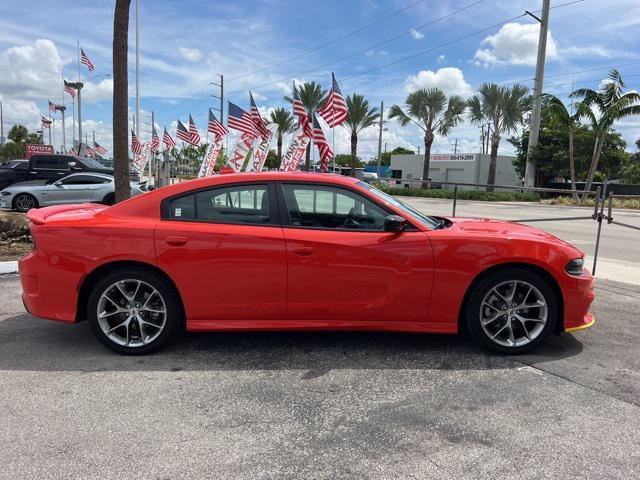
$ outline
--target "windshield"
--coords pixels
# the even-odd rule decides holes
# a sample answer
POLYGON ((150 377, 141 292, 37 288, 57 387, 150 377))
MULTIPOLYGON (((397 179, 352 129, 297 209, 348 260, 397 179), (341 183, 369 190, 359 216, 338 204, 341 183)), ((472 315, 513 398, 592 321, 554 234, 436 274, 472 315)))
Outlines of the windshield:
POLYGON ((106 167, 97 161, 93 159, 86 157, 77 157, 83 164, 90 168, 97 169, 107 169, 107 167, 106 167))
POLYGON ((360 181, 357 185, 366 189, 383 201, 388 203, 411 215, 422 222, 426 227, 433 229, 438 228, 441 222, 433 217, 425 215, 409 205, 402 202, 382 191, 364 182, 360 181))

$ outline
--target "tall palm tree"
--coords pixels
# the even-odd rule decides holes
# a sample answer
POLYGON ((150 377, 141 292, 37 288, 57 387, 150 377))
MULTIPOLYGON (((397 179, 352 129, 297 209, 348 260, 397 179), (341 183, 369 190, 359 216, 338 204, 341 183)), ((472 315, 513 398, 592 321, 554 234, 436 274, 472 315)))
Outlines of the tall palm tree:
POLYGON ((127 69, 128 57, 128 36, 130 0, 116 0, 114 15, 113 50, 112 54, 113 74, 113 144, 115 193, 117 203, 130 197, 128 142, 128 73, 127 69))
MULTIPOLYGON (((310 119, 313 119, 313 114, 324 102, 326 98, 326 90, 319 84, 313 81, 309 82, 306 82, 301 85, 297 86, 298 93, 301 101, 305 108, 310 119)), ((305 168, 308 172, 310 168, 311 144, 308 144, 306 152, 305 168)), ((293 100, 290 96, 285 96, 285 100, 293 104, 293 100)))
POLYGON ((402 127, 414 122, 424 133, 424 158, 422 188, 429 188, 429 173, 431 148, 436 134, 445 135, 461 120, 465 107, 465 103, 462 97, 458 95, 452 95, 447 98, 446 94, 438 88, 421 89, 409 94, 405 102, 406 111, 396 104, 391 107, 389 118, 397 118, 402 127))
MULTIPOLYGON (((580 107, 581 116, 589 121, 596 135, 591 162, 587 177, 585 188, 586 192, 591 190, 593 180, 601 155, 605 135, 615 121, 630 116, 640 114, 640 94, 633 92, 624 92, 625 85, 618 70, 612 69, 608 75, 608 79, 600 89, 596 91, 591 89, 579 89, 571 93, 570 98, 581 98, 580 107)), ((583 201, 587 196, 585 192, 583 201)))
POLYGON ((578 195, 576 189, 576 179, 574 153, 574 129, 579 125, 579 121, 583 113, 584 105, 578 105, 574 112, 573 103, 569 110, 559 98, 550 94, 543 94, 543 110, 549 117, 553 124, 563 126, 568 130, 569 143, 568 147, 570 175, 572 187, 572 193, 574 200, 578 201, 578 195))
POLYGON ((512 86, 500 86, 494 83, 483 83, 476 94, 467 100, 466 104, 469 114, 469 118, 472 123, 479 124, 488 122, 492 125, 490 161, 487 184, 489 185, 486 190, 490 192, 494 190, 496 171, 497 154, 502 134, 514 131, 523 123, 525 113, 531 108, 531 98, 528 87, 519 83, 512 86))
POLYGON ((361 95, 355 93, 346 97, 346 103, 348 114, 347 120, 341 125, 350 132, 351 150, 351 176, 356 177, 356 166, 358 139, 358 135, 362 130, 375 124, 380 115, 376 107, 369 107, 368 101, 361 95))
POLYGON ((295 122, 293 117, 289 110, 282 108, 277 108, 271 112, 270 118, 271 122, 275 123, 278 127, 276 135, 277 135, 277 156, 279 161, 282 162, 282 150, 283 136, 293 131, 295 122))

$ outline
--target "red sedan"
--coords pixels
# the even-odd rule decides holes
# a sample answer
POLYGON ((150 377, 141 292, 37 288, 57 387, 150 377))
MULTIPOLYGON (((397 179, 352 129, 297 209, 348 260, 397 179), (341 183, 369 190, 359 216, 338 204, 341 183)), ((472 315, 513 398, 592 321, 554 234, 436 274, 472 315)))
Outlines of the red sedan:
POLYGON ((530 226, 483 219, 429 217, 359 180, 335 175, 263 172, 216 176, 162 188, 111 207, 99 205, 69 205, 32 210, 28 213, 35 249, 19 261, 25 307, 35 316, 67 322, 87 320, 99 341, 116 352, 136 355, 150 352, 170 342, 179 331, 262 330, 373 330, 456 334, 465 328, 480 345, 502 353, 520 353, 536 347, 551 333, 572 331, 590 326, 594 320, 588 310, 594 298, 592 277, 583 267, 583 253, 562 240, 530 226))

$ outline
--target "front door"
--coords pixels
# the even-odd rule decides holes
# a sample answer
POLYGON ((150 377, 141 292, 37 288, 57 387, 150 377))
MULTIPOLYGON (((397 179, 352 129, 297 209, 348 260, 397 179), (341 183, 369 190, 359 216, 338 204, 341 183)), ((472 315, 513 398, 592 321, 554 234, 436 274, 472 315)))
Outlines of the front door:
MULTIPOLYGON (((214 328, 222 322, 283 320, 285 313, 286 281, 286 255, 283 231, 275 214, 277 210, 274 186, 265 183, 223 186, 193 192, 165 201, 161 221, 156 229, 155 240, 158 266, 167 273, 177 285, 184 303, 189 330, 214 328)), ((242 323, 234 324, 242 329, 242 323)))
POLYGON ((384 218, 392 212, 352 189, 325 184, 283 183, 279 192, 281 196, 281 208, 288 217, 283 219, 288 259, 287 318, 292 321, 309 320, 336 322, 426 322, 434 271, 434 261, 430 242, 426 234, 410 227, 407 231, 396 233, 384 231, 384 218))

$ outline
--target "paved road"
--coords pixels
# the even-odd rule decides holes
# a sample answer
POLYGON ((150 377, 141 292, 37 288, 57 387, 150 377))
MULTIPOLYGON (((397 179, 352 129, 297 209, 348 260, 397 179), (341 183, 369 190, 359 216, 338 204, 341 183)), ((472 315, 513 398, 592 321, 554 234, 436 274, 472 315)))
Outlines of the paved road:
POLYGON ((86 324, 67 325, 35 319, 23 312, 16 276, 0 278, 0 478, 97 478, 344 479, 475 479, 640 478, 640 332, 637 322, 640 287, 600 280, 594 310, 599 321, 591 330, 554 338, 536 354, 514 358, 485 354, 465 338, 449 336, 361 333, 280 333, 184 335, 169 351, 143 358, 112 355, 93 340, 86 324))
MULTIPOLYGON (((640 231, 612 224, 603 223, 597 271, 599 277, 614 280, 622 280, 626 282, 640 284, 640 231)), ((506 220, 580 217, 589 216, 593 213, 593 208, 560 206, 530 203, 458 201, 456 216, 485 217, 506 220)), ((591 265, 595 248, 597 221, 589 220, 578 220, 523 222, 547 231, 573 244, 587 254, 587 265, 591 265)), ((432 199, 412 197, 397 197, 428 214, 449 216, 452 212, 452 201, 444 199, 432 199)), ((614 210, 614 220, 640 227, 640 211, 626 210, 614 210)))

